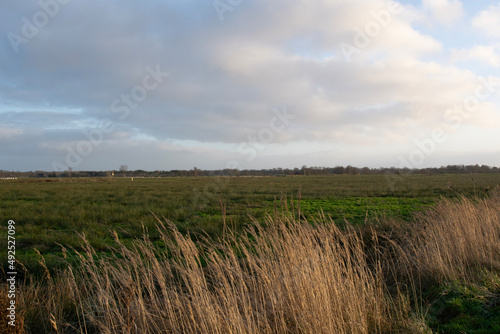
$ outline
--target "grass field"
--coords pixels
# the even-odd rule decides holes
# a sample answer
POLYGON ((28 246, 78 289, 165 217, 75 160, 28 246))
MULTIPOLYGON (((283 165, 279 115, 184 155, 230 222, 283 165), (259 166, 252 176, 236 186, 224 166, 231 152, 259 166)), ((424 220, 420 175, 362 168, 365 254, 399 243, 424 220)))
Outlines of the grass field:
MULTIPOLYGON (((239 232, 250 220, 250 216, 260 220, 277 209, 282 210, 291 209, 297 213, 300 204, 301 215, 315 218, 320 210, 341 224, 346 219, 352 223, 360 223, 372 218, 386 216, 409 219, 414 211, 425 210, 441 197, 446 197, 483 195, 500 182, 500 174, 488 174, 466 175, 452 175, 426 176, 417 175, 407 176, 391 190, 385 176, 355 175, 276 177, 137 178, 133 181, 129 178, 39 179, 0 180, 0 216, 2 223, 12 218, 17 224, 18 259, 33 273, 41 270, 34 248, 45 255, 50 268, 58 265, 61 248, 58 244, 76 247, 82 243, 77 233, 84 234, 94 249, 104 251, 114 243, 110 231, 115 230, 123 241, 141 236, 145 226, 153 238, 158 237, 155 227, 156 219, 154 215, 173 221, 182 233, 206 233, 215 239, 222 234, 223 224, 221 202, 224 206, 227 225, 239 232)), ((0 255, 5 256, 5 251, 2 247, 0 255)))
MULTIPOLYGON (((112 256, 132 261, 137 265, 138 258, 116 253, 116 249, 131 249, 143 235, 147 234, 147 243, 142 245, 145 259, 158 256, 146 250, 165 246, 165 231, 157 230, 158 218, 171 221, 180 233, 168 256, 175 258, 176 247, 209 237, 200 244, 219 242, 231 235, 238 236, 258 221, 272 229, 273 224, 299 224, 303 221, 328 223, 330 217, 341 230, 302 230, 314 240, 332 234, 343 240, 343 230, 358 226, 361 232, 352 245, 360 259, 365 258, 363 236, 375 227, 381 235, 388 231, 395 243, 407 244, 399 236, 411 234, 414 226, 418 230, 427 223, 424 218, 415 218, 415 214, 430 211, 423 217, 433 217, 432 210, 446 211, 440 204, 445 199, 473 198, 478 201, 489 196, 500 183, 500 174, 456 174, 431 176, 417 175, 405 176, 392 189, 384 176, 370 175, 299 176, 287 177, 216 177, 162 178, 131 178, 34 179, 0 180, 0 218, 2 222, 1 239, 6 240, 6 223, 10 218, 16 222, 16 257, 27 269, 28 282, 44 281, 48 269, 56 278, 70 264, 79 270, 87 269, 86 275, 100 271, 74 254, 86 250, 100 258, 112 256), (41 263, 38 251, 45 257, 41 263), (119 243, 111 232, 116 231, 119 243)), ((432 274, 420 269, 418 279, 432 277, 428 286, 418 289, 419 298, 407 293, 406 306, 398 308, 398 322, 424 323, 426 329, 450 333, 462 333, 465 327, 467 333, 497 333, 500 314, 497 304, 500 296, 498 274, 491 266, 474 280, 462 281, 462 275, 452 270, 424 265, 432 274), (420 305, 429 304, 423 315, 423 308, 409 305, 417 300, 420 305)), ((359 318, 365 312, 374 313, 378 324, 364 323, 364 330, 399 332, 386 322, 394 316, 393 301, 385 301, 385 284, 377 278, 380 273, 367 272, 365 267, 362 272, 345 271, 343 275, 356 277, 362 286, 370 286, 368 309, 356 311, 359 318)), ((259 241, 259 236, 268 232, 263 231, 252 237, 243 237, 243 241, 234 240, 219 252, 227 254, 239 249, 234 255, 239 258, 242 252, 253 250, 255 245, 240 242, 259 241)), ((432 236, 420 234, 412 242, 416 249, 404 251, 407 257, 415 256, 415 263, 432 262, 435 255, 416 250, 421 240, 437 239, 438 234, 432 236)), ((226 260, 217 258, 209 251, 203 263, 219 263, 222 269, 226 260)), ((341 262, 321 269, 331 273, 342 266, 341 262)), ((267 249, 257 249, 256 260, 268 256, 267 249)), ((299 333, 302 320, 295 319, 291 323, 298 327, 294 331, 299 333)), ((290 238, 300 243, 306 242, 292 232, 290 238)), ((273 232, 269 232, 276 243, 284 242, 273 232)), ((268 329, 280 325, 273 322, 265 322, 268 329)), ((1 247, 0 256, 6 259, 6 247, 1 247)), ((288 287, 270 285, 269 289, 282 289, 288 287)), ((317 325, 310 319, 305 322, 313 328, 317 325)), ((326 256, 321 249, 321 254, 312 253, 307 256, 326 256)), ((182 291, 178 291, 178 301, 183 300, 182 291)), ((178 253, 177 258, 184 259, 185 254, 178 253)), ((115 275, 116 271, 99 274, 115 275)), ((59 314, 58 321, 68 316, 59 314)), ((249 274, 244 267, 241 275, 249 274)), ((251 293, 264 294, 260 289, 251 293)), ((284 318, 279 321, 289 322, 283 313, 284 318)), ((244 307, 257 307, 251 303, 244 307)), ((444 245, 448 238, 440 241, 444 245)))

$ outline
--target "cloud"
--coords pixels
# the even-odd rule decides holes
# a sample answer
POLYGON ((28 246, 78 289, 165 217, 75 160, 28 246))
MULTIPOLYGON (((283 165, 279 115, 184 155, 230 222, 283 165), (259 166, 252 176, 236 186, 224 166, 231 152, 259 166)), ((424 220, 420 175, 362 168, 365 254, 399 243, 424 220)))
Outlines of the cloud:
MULTIPOLYGON (((0 40, 0 54, 7 60, 0 63, 0 122, 4 138, 15 138, 17 146, 11 149, 0 143, 2 154, 44 157, 31 165, 44 163, 43 169, 50 169, 52 161, 64 161, 68 145, 74 148, 105 120, 111 120, 114 131, 103 134, 103 142, 95 147, 78 168, 115 168, 124 162, 132 168, 154 168, 155 165, 191 168, 193 164, 223 168, 229 159, 246 161, 236 149, 270 127, 275 111, 284 107, 295 116, 259 155, 247 168, 258 167, 258 161, 270 163, 272 154, 287 146, 290 156, 279 155, 284 161, 300 163, 292 148, 300 145, 304 154, 319 147, 331 147, 321 151, 356 152, 388 152, 402 143, 412 142, 414 136, 424 135, 443 122, 442 111, 460 102, 476 88, 478 75, 467 60, 475 60, 498 66, 498 57, 491 46, 474 46, 450 51, 446 42, 431 32, 425 32, 415 27, 415 8, 403 5, 403 12, 389 16, 387 24, 380 24, 380 13, 386 13, 393 2, 378 0, 346 0, 322 1, 288 0, 242 2, 220 20, 210 1, 201 4, 195 1, 99 1, 69 2, 29 43, 21 45, 16 55, 7 39, 0 40), (126 114, 113 112, 113 100, 133 99, 148 72, 147 66, 169 72, 169 76, 143 97, 133 100, 126 114), (354 44, 358 34, 378 24, 380 28, 348 63, 338 46, 344 43, 354 44), (451 62, 441 60, 450 53, 451 62), (11 129, 19 129, 20 133, 14 135, 11 129)), ((30 18, 39 8, 37 4, 13 3, 0 16, 2 31, 21 32, 24 17, 30 18)), ((444 24, 454 23, 463 13, 459 1, 425 1, 426 14, 444 24)), ((487 107, 488 116, 495 114, 498 105, 493 103, 487 107)), ((479 128, 486 125, 481 117, 470 123, 479 128)))
POLYGON ((498 67, 500 64, 500 56, 497 52, 495 47, 489 46, 476 45, 470 49, 463 49, 457 50, 453 49, 451 50, 450 61, 454 63, 457 62, 462 62, 466 61, 471 60, 482 62, 494 67, 498 67))
POLYGON ((500 38, 500 2, 496 5, 492 5, 485 10, 478 12, 474 17, 472 21, 472 27, 476 29, 479 32, 489 37, 494 38, 500 38))
POLYGON ((424 10, 428 11, 436 21, 444 25, 451 25, 457 22, 466 15, 463 8, 462 2, 458 0, 423 0, 422 2, 424 10))
POLYGON ((9 140, 17 136, 21 136, 23 134, 23 130, 21 129, 12 128, 0 127, 0 139, 5 140, 9 139, 9 140))

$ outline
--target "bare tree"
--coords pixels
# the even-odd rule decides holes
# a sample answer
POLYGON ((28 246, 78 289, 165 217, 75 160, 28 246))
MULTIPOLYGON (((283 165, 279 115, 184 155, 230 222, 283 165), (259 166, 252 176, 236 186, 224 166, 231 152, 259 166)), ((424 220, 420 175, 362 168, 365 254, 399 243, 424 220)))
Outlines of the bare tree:
POLYGON ((128 166, 126 165, 121 165, 119 169, 119 171, 123 173, 123 177, 125 177, 125 174, 128 169, 128 166))

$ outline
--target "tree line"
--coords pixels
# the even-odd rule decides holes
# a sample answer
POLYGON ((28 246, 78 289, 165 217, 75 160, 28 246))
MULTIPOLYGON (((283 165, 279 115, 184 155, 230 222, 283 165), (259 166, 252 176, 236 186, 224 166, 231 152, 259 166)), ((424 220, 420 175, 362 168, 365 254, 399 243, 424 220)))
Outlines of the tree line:
POLYGON ((36 177, 40 178, 45 177, 51 178, 52 177, 190 177, 213 176, 285 176, 308 175, 339 175, 337 174, 360 175, 415 174, 433 175, 438 174, 475 173, 500 173, 500 168, 484 165, 453 165, 415 169, 390 167, 390 168, 383 167, 377 168, 347 166, 325 167, 309 167, 304 165, 300 168, 245 169, 245 170, 232 169, 210 170, 205 170, 195 167, 189 170, 158 170, 152 171, 140 170, 129 170, 122 165, 119 169, 115 170, 101 171, 74 171, 70 170, 63 172, 31 171, 27 172, 21 172, 0 170, 0 178, 15 177, 36 177))

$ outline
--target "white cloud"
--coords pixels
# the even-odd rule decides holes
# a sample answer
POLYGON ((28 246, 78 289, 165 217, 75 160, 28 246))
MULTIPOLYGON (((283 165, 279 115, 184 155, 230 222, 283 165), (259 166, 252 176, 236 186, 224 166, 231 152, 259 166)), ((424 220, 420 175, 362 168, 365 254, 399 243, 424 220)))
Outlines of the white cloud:
POLYGON ((487 46, 477 45, 470 49, 463 49, 457 50, 453 49, 451 50, 450 61, 454 63, 455 62, 461 62, 471 60, 482 62, 494 67, 498 67, 500 64, 500 57, 496 50, 494 46, 487 46))
POLYGON ((21 129, 12 128, 0 127, 0 139, 11 139, 17 136, 19 136, 23 134, 23 130, 21 129))
POLYGON ((472 21, 472 27, 479 31, 481 33, 493 38, 500 38, 500 2, 495 6, 490 6, 488 9, 478 12, 475 16, 472 21))
POLYGON ((444 25, 451 25, 455 23, 461 19, 465 15, 464 10, 461 1, 457 0, 422 0, 423 8, 431 14, 435 20, 444 25))
MULTIPOLYGON (((6 55, 6 62, 0 62, 0 109, 11 110, 15 105, 20 112, 0 113, 0 138, 15 138, 17 144, 0 146, 1 150, 14 156, 22 151, 26 156, 43 155, 48 167, 53 160, 64 161, 67 143, 74 146, 86 138, 81 129, 90 129, 104 119, 111 119, 116 130, 103 136, 103 141, 83 162, 80 168, 115 168, 124 162, 133 168, 172 168, 206 167, 223 168, 229 158, 246 161, 246 157, 228 148, 247 142, 271 123, 274 108, 285 106, 296 116, 280 133, 276 133, 270 146, 261 153, 270 157, 283 146, 293 149, 298 142, 304 153, 319 147, 330 154, 340 147, 352 157, 360 152, 389 153, 402 145, 411 144, 415 136, 425 136, 443 121, 443 112, 475 91, 478 73, 468 59, 499 67, 500 62, 493 46, 469 46, 450 51, 442 34, 422 29, 423 15, 446 25, 457 21, 463 14, 460 1, 424 1, 425 9, 404 5, 404 11, 391 16, 388 23, 381 16, 391 2, 383 0, 258 0, 242 3, 220 21, 210 2, 200 5, 194 1, 167 0, 164 6, 149 0, 146 7, 130 0, 94 1, 74 3, 64 11, 17 55, 0 39, 0 52, 6 55), (152 91, 122 119, 110 110, 111 101, 132 92, 133 88, 142 83, 146 65, 155 68, 157 64, 170 75, 157 90, 152 91), (340 43, 351 43, 360 29, 373 28, 382 19, 379 33, 370 36, 370 43, 347 63, 339 47, 340 43), (127 155, 135 156, 136 166, 126 160, 127 155), (462 67, 453 66, 453 62, 465 62, 462 67), (13 133, 11 129, 22 129, 22 133, 13 133), (120 11, 110 16, 111 9, 120 11), (63 110, 79 110, 68 114, 63 110), (451 64, 445 61, 450 54, 451 64)), ((499 103, 477 107, 477 116, 464 121, 478 128, 492 126, 499 103)), ((19 29, 20 17, 29 16, 29 10, 20 9, 16 13, 0 12, 0 24, 16 23, 4 31, 19 29)), ((285 161, 300 161, 288 154, 285 161)))

